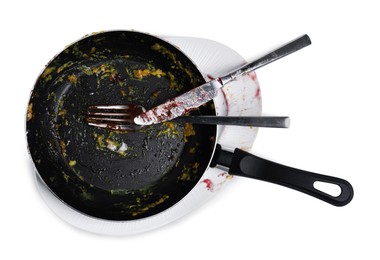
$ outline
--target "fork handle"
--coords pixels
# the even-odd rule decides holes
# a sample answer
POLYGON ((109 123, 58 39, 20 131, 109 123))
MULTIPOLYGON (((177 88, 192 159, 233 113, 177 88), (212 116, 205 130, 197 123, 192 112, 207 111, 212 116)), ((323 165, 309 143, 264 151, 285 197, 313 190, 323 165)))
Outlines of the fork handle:
POLYGON ((267 54, 262 57, 235 70, 226 75, 219 78, 223 86, 224 85, 242 75, 253 71, 270 63, 288 55, 301 49, 311 44, 311 41, 308 35, 306 34, 302 36, 267 54))
POLYGON ((185 116, 181 117, 178 117, 170 121, 184 123, 202 124, 217 125, 225 125, 246 126, 260 127, 279 128, 288 128, 290 121, 289 117, 251 117, 245 116, 247 117, 241 116, 185 116))

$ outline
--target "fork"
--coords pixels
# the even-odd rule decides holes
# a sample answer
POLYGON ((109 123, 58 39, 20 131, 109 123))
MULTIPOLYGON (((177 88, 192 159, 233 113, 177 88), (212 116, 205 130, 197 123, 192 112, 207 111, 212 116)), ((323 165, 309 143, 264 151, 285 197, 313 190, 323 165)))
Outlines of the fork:
MULTIPOLYGON (((146 111, 144 107, 137 105, 95 105, 89 106, 86 115, 86 122, 92 126, 114 130, 124 130, 135 131, 145 127, 142 125, 138 125, 134 122, 134 118, 140 114, 146 111)), ((289 117, 277 117, 255 116, 201 116, 203 115, 195 116, 188 115, 172 119, 171 122, 182 123, 222 125, 248 126, 257 127, 282 128, 288 128, 290 123, 289 117)))

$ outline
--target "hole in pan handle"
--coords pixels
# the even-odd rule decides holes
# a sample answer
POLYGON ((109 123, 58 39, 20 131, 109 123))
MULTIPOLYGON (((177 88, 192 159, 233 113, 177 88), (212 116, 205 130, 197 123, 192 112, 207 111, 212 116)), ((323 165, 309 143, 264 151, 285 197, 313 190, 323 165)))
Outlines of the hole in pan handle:
POLYGON ((251 178, 269 182, 277 184, 300 191, 336 206, 343 206, 347 204, 352 200, 354 192, 352 186, 348 181, 338 178, 330 176, 313 173, 290 167, 273 162, 256 156, 239 149, 235 149, 234 153, 223 150, 218 143, 211 166, 214 167, 220 165, 229 168, 229 173, 233 175, 251 178), (315 182, 323 182, 337 185, 341 190, 340 194, 336 196, 331 195, 315 188, 314 185, 315 182))

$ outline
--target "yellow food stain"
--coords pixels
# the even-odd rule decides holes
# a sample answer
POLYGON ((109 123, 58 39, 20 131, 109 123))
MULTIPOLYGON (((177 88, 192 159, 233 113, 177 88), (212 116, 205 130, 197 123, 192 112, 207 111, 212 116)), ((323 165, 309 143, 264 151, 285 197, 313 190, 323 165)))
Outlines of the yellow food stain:
POLYGON ((59 144, 61 149, 61 153, 65 158, 67 154, 66 153, 66 145, 64 141, 63 140, 59 140, 59 144))
POLYGON ((160 90, 153 92, 150 97, 150 99, 156 99, 159 95, 161 92, 160 90))
POLYGON ((182 170, 182 174, 178 177, 178 180, 185 181, 190 181, 194 179, 198 171, 198 166, 199 168, 200 164, 199 162, 194 162, 196 163, 189 164, 184 166, 182 170))
POLYGON ((165 122, 161 124, 165 127, 167 128, 158 132, 157 137, 164 135, 168 137, 173 137, 177 136, 178 138, 180 137, 180 133, 179 132, 176 128, 174 123, 172 122, 165 122))
POLYGON ((75 75, 73 74, 72 74, 68 76, 68 79, 70 83, 75 85, 77 83, 77 79, 75 75))
POLYGON ((33 107, 33 103, 31 103, 28 105, 27 114, 27 121, 31 120, 33 117, 33 109, 32 111, 33 107))
POLYGON ((182 170, 182 174, 178 177, 178 180, 184 181, 188 181, 191 180, 191 169, 188 165, 184 165, 182 170))
POLYGON ((161 53, 166 56, 170 57, 172 60, 176 62, 176 55, 172 52, 163 46, 157 43, 155 43, 152 47, 151 45, 151 49, 155 50, 161 53))
POLYGON ((125 90, 121 90, 120 92, 122 96, 126 96, 127 94, 125 90))
POLYGON ((170 129, 173 130, 175 130, 175 126, 173 122, 164 122, 163 125, 164 125, 170 129))
POLYGON ((183 88, 183 86, 178 84, 176 80, 174 75, 170 72, 168 72, 168 74, 170 82, 170 88, 177 91, 178 92, 182 90, 183 88))
POLYGON ((69 166, 73 167, 74 166, 75 166, 77 162, 75 161, 77 160, 70 160, 69 162, 69 166))
POLYGON ((189 141, 187 139, 187 137, 192 136, 196 134, 194 128, 193 130, 193 125, 189 123, 185 123, 184 126, 184 140, 185 142, 189 141))
POLYGON ((64 69, 73 65, 74 63, 71 61, 69 61, 67 62, 61 66, 57 69, 57 73, 59 73, 64 70, 64 69))
POLYGON ((58 113, 59 114, 57 115, 62 117, 66 115, 67 111, 66 109, 60 109, 58 113))
POLYGON ((192 164, 191 168, 196 171, 197 171, 200 164, 199 162, 196 162, 192 164))
POLYGON ((173 60, 174 63, 183 71, 188 75, 192 84, 196 84, 197 83, 191 69, 188 68, 184 66, 181 62, 177 60, 176 55, 165 47, 157 43, 152 46, 151 45, 151 49, 155 50, 159 52, 173 60))
POLYGON ((97 149, 100 149, 105 147, 105 145, 103 141, 104 140, 104 136, 102 135, 98 135, 97 137, 96 135, 96 140, 97 146, 96 144, 97 149))
POLYGON ((190 172, 186 171, 187 172, 183 172, 181 175, 180 177, 179 175, 179 180, 183 181, 187 181, 191 180, 191 177, 190 172))
POLYGON ((167 194, 164 195, 158 200, 150 204, 149 204, 143 208, 140 209, 140 211, 132 212, 131 214, 132 216, 136 216, 145 212, 155 207, 160 204, 161 204, 169 198, 169 195, 165 195, 167 194))
MULTIPOLYGON (((105 30, 103 30, 96 32, 92 32, 91 35, 94 36, 98 34, 100 34, 106 32, 105 30)), ((88 35, 84 36, 87 37, 87 36, 88 35)))
POLYGON ((48 78, 46 77, 51 76, 50 73, 54 71, 55 67, 46 67, 46 68, 42 74, 41 77, 44 78, 48 78))
POLYGON ((137 69, 139 70, 134 70, 133 73, 134 77, 138 78, 136 79, 141 79, 148 76, 155 76, 159 78, 161 78, 161 76, 165 76, 167 74, 160 69, 143 69, 145 70, 137 69))
POLYGON ((112 73, 116 73, 117 75, 117 70, 112 66, 108 64, 101 64, 100 66, 92 68, 92 72, 97 75, 102 74, 103 74, 102 77, 106 77, 111 75, 112 73))

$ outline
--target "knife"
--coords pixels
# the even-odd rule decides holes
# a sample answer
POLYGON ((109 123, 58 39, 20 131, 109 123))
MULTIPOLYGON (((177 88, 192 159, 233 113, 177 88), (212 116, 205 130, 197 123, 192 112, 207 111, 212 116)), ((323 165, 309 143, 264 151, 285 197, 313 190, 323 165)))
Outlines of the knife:
POLYGON ((162 104, 144 112, 134 118, 134 122, 138 125, 149 125, 164 122, 175 118, 187 113, 187 112, 200 106, 216 97, 218 90, 230 82, 243 75, 253 71, 290 54, 299 50, 311 44, 310 37, 306 34, 298 38, 271 52, 256 60, 248 64, 242 66, 222 77, 216 78, 181 95, 171 99, 162 104))

